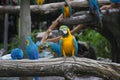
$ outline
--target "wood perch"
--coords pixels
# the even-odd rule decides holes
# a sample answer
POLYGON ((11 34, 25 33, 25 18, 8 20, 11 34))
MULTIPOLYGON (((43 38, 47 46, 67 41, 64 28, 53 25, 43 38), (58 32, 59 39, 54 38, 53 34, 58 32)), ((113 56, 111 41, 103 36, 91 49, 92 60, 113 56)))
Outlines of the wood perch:
POLYGON ((47 39, 50 32, 57 26, 59 22, 63 17, 62 13, 51 25, 47 30, 43 37, 42 38, 41 43, 42 43, 47 39))
POLYGON ((0 60, 0 76, 3 77, 3 76, 6 77, 17 77, 15 76, 19 77, 24 76, 22 77, 39 76, 62 76, 68 79, 72 78, 76 76, 80 76, 84 74, 84 75, 97 76, 102 78, 106 80, 120 80, 120 64, 107 62, 97 61, 85 58, 76 58, 77 61, 76 62, 71 58, 66 58, 68 59, 64 62, 63 58, 53 58, 55 59, 41 60, 13 60, 15 61, 11 60, 0 60))
MULTIPOLYGON (((57 10, 61 9, 61 8, 64 4, 64 2, 60 2, 56 3, 52 3, 40 5, 32 5, 30 6, 31 12, 41 13, 45 14, 50 13, 57 10)), ((0 12, 5 13, 19 13, 20 9, 20 6, 13 6, 7 5, 9 6, 4 6, 0 5, 0 12)), ((71 5, 74 7, 88 7, 88 2, 85 0, 74 0, 76 1, 71 1, 71 5)), ((103 5, 111 3, 108 1, 110 0, 99 0, 100 5, 103 5)))
MULTIPOLYGON (((88 11, 80 11, 82 12, 77 12, 74 14, 73 15, 73 16, 69 18, 63 19, 60 21, 60 24, 64 24, 69 25, 67 24, 72 25, 85 24, 90 24, 95 22, 96 20, 97 22, 97 17, 95 16, 91 16, 88 11)), ((102 10, 102 14, 104 18, 105 17, 107 13, 108 14, 112 14, 119 13, 120 12, 120 8, 115 8, 107 10, 102 10)))

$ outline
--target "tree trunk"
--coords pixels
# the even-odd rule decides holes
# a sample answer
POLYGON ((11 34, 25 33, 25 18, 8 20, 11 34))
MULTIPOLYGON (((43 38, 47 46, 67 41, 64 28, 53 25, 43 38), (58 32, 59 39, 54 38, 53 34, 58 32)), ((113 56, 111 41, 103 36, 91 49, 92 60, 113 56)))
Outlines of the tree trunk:
MULTIPOLYGON (((20 48, 22 49, 24 53, 26 53, 25 48, 26 44, 25 46, 25 40, 28 35, 31 35, 31 22, 30 9, 30 0, 21 0, 20 7, 20 48)), ((21 76, 20 80, 30 80, 31 79, 32 80, 32 78, 22 77, 21 76)), ((23 55, 26 57, 26 54, 23 55)))
POLYGON ((25 46, 25 40, 28 35, 30 36, 31 34, 31 20, 30 9, 29 5, 30 7, 30 0, 21 0, 20 8, 21 6, 20 15, 20 46, 25 54, 26 52, 25 53, 25 48, 26 44, 25 46))
POLYGON ((62 76, 68 79, 72 79, 76 76, 87 75, 93 76, 97 76, 102 78, 106 80, 120 80, 120 64, 113 63, 107 62, 105 62, 97 61, 85 58, 76 58, 76 61, 73 60, 73 58, 67 58, 67 59, 64 63, 64 59, 62 58, 53 58, 55 59, 39 60, 18 60, 14 61, 10 60, 0 60, 0 74, 1 78, 3 76, 7 77, 12 76, 17 76, 21 77, 22 76, 26 77, 33 76, 62 76))
MULTIPOLYGON (((52 3, 40 5, 32 5, 30 6, 31 12, 33 12, 45 14, 53 12, 55 12, 56 10, 60 10, 64 4, 64 2, 60 2, 56 3, 52 3)), ((10 13, 19 13, 20 7, 21 6, 0 6, 0 12, 5 13, 5 12, 10 13)), ((78 8, 83 7, 88 7, 89 6, 87 1, 85 0, 77 0, 79 1, 75 0, 77 1, 71 1, 71 4, 73 8, 74 8, 78 7, 76 8, 80 7, 78 8)), ((110 0, 99 0, 100 5, 103 5, 111 3, 108 1, 110 0)))

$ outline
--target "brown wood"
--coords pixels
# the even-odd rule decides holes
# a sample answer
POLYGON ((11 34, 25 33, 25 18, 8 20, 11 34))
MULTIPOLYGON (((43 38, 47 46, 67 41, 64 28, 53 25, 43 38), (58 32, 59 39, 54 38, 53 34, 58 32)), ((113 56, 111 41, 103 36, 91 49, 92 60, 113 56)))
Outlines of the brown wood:
POLYGON ((120 78, 120 64, 115 63, 107 62, 98 61, 85 58, 80 58, 76 57, 76 61, 73 60, 73 58, 67 58, 67 59, 64 63, 64 59, 62 58, 58 58, 42 60, 13 60, 15 61, 11 60, 0 60, 0 74, 1 78, 3 76, 7 77, 14 76, 19 76, 17 77, 26 76, 26 77, 33 76, 62 76, 68 78, 73 78, 75 76, 80 76, 82 74, 86 75, 97 76, 102 78, 106 80, 119 80, 120 78))
MULTIPOLYGON (((40 5, 32 5, 30 6, 31 12, 41 13, 46 14, 57 10, 61 9, 61 8, 64 4, 64 2, 58 2, 56 3, 52 3, 40 5)), ((0 12, 4 13, 8 12, 6 13, 19 13, 20 10, 20 6, 11 6, 7 5, 9 6, 4 6, 0 5, 0 12)), ((82 1, 84 0, 77 0, 69 2, 71 3, 72 7, 88 7, 88 2, 86 0, 82 1)), ((99 0, 100 5, 103 5, 111 3, 108 1, 110 0, 99 0)))

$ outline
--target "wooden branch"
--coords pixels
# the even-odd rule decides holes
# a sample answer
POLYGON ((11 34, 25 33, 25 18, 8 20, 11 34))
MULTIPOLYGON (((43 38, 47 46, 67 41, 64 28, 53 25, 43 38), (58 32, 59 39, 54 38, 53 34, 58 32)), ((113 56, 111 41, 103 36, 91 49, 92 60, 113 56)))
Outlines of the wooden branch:
POLYGON ((93 60, 85 58, 76 58, 76 61, 75 61, 71 58, 66 58, 68 59, 64 62, 63 58, 53 58, 55 59, 41 60, 14 60, 16 61, 10 60, 0 60, 0 75, 1 77, 5 76, 3 77, 19 76, 17 77, 26 76, 26 77, 33 76, 62 76, 68 78, 69 73, 70 74, 72 75, 71 78, 74 76, 80 76, 82 74, 86 75, 97 76, 102 78, 106 80, 120 80, 120 64, 115 63, 103 62, 93 60))
MULTIPOLYGON (((69 25, 67 24, 72 25, 84 24, 88 24, 93 23, 96 21, 97 21, 97 20, 96 16, 91 16, 88 11, 82 11, 80 12, 76 12, 75 15, 74 13, 72 17, 63 19, 60 21, 60 24, 64 24, 69 25)), ((107 13, 108 14, 112 14, 119 13, 120 12, 120 8, 115 8, 107 10, 102 10, 102 14, 104 18, 105 17, 107 13)))
MULTIPOLYGON (((85 25, 81 24, 77 26, 70 32, 73 34, 79 31, 81 28, 85 27, 85 25)), ((49 39, 45 40, 47 41, 54 42, 58 42, 61 36, 58 36, 60 37, 49 39)))
MULTIPOLYGON (((50 13, 57 10, 61 9, 61 8, 64 4, 64 2, 60 2, 56 3, 52 3, 40 5, 32 5, 30 6, 31 12, 41 13, 45 14, 50 13)), ((0 12, 5 13, 19 13, 20 10, 20 6, 11 6, 7 5, 9 6, 4 6, 0 5, 0 12)), ((74 7, 88 7, 88 2, 85 0, 74 0, 76 1, 71 1, 71 5, 74 7)), ((101 5, 110 3, 109 0, 99 0, 99 2, 101 5)))
POLYGON ((43 37, 41 41, 41 43, 42 43, 47 39, 50 32, 57 26, 59 22, 63 17, 62 13, 51 25, 46 32, 43 37))

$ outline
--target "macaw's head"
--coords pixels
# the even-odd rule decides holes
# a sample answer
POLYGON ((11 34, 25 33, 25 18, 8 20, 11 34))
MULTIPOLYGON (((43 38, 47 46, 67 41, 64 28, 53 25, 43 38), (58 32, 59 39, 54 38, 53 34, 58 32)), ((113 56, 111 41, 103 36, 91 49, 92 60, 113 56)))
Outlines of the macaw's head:
POLYGON ((60 30, 59 28, 60 32, 60 36, 61 35, 64 37, 68 37, 66 36, 71 35, 69 28, 65 25, 60 26, 60 30))
POLYGON ((26 41, 26 45, 29 46, 32 42, 32 40, 30 36, 27 36, 26 41))

